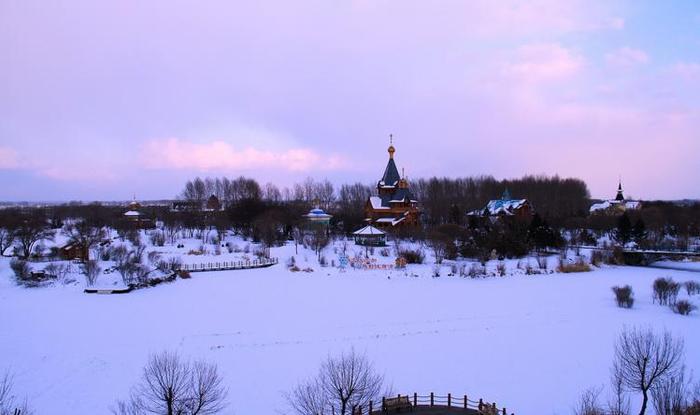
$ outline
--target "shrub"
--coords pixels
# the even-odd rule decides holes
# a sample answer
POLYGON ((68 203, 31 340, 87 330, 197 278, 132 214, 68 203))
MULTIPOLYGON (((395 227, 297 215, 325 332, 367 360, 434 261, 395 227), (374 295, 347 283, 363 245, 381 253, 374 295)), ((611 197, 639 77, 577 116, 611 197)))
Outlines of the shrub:
POLYGON ((501 261, 500 260, 496 267, 497 269, 498 275, 502 277, 506 275, 506 266, 505 262, 501 261))
POLYGON ((451 264, 450 267, 451 275, 457 275, 459 271, 457 264, 451 264))
POLYGON ((470 277, 475 278, 481 276, 485 276, 486 274, 486 269, 484 265, 479 265, 475 263, 473 263, 470 268, 468 274, 470 277))
POLYGON ((382 248, 379 253, 383 257, 388 257, 390 253, 389 249, 387 248, 382 248))
POLYGON ((432 277, 435 278, 440 277, 441 275, 441 266, 436 264, 433 268, 432 271, 432 277))
POLYGON ((676 313, 682 315, 687 315, 698 308, 695 305, 686 300, 679 300, 671 305, 671 309, 676 313))
POLYGON ((191 278, 191 275, 189 271, 183 270, 179 270, 178 273, 179 277, 183 279, 187 279, 191 278))
POLYGON ((700 292, 700 283, 699 283, 695 281, 688 281, 684 283, 684 286, 688 295, 692 295, 699 294, 700 292))
POLYGON ((425 256, 423 249, 410 250, 412 249, 404 249, 399 252, 399 256, 406 259, 406 263, 411 264, 421 264, 424 262, 425 256))
POLYGON ((593 252, 592 250, 590 261, 592 265, 597 266, 598 266, 604 262, 604 257, 603 252, 598 250, 594 250, 593 252))
POLYGON ((86 278, 86 282, 88 286, 94 286, 95 283, 102 270, 99 266, 97 261, 89 260, 84 263, 84 268, 83 272, 86 278))
POLYGON ((296 261, 294 256, 292 256, 287 260, 286 264, 287 268, 291 268, 295 266, 296 265, 296 261))
POLYGON ((542 270, 546 271, 548 268, 548 264, 547 257, 543 256, 537 256, 536 259, 537 264, 540 270, 542 270))
POLYGON ((152 232, 151 232, 149 236, 151 242, 153 246, 164 246, 165 242, 165 234, 162 232, 157 230, 152 232))
POLYGON ((634 302, 632 286, 626 285, 622 287, 616 286, 611 288, 615 294, 618 307, 625 308, 632 308, 634 302))
POLYGON ((557 269, 558 272, 565 273, 590 272, 591 268, 582 258, 578 258, 576 262, 567 264, 568 263, 561 262, 557 269))
POLYGON ((676 301, 677 296, 680 290, 680 284, 677 283, 670 278, 657 278, 653 284, 653 300, 654 302, 658 301, 660 305, 673 305, 676 301))
POLYGON ((299 266, 294 265, 289 268, 289 271, 294 272, 298 272, 302 270, 298 267, 299 266))
POLYGON ((10 262, 10 267, 14 273, 18 283, 23 283, 29 280, 31 276, 31 270, 26 261, 19 259, 14 258, 10 262))
POLYGON ((327 260, 325 256, 323 255, 321 255, 318 262, 321 267, 325 267, 329 264, 327 264, 327 260))

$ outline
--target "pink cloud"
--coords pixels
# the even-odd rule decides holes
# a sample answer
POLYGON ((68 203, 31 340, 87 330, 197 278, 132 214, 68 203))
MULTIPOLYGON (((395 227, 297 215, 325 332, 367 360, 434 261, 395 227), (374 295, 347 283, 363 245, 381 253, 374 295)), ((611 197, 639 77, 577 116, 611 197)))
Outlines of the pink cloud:
POLYGON ((507 75, 516 78, 520 81, 530 83, 535 83, 545 81, 555 81, 569 78, 579 73, 584 64, 584 60, 582 56, 558 44, 530 44, 519 47, 516 51, 513 60, 509 63, 505 65, 504 72, 507 75))
POLYGON ((614 66, 627 67, 648 63, 650 59, 647 53, 641 50, 628 47, 623 47, 615 51, 606 54, 605 57, 607 63, 614 66))
POLYGON ((687 79, 693 80, 700 79, 700 63, 688 62, 679 62, 674 65, 671 68, 672 73, 677 76, 687 79))
POLYGON ((195 143, 176 138, 150 140, 143 146, 141 156, 142 163, 148 168, 161 169, 231 170, 235 169, 246 170, 262 168, 292 171, 329 170, 336 170, 344 167, 346 163, 339 155, 323 155, 313 150, 306 148, 294 148, 276 151, 257 149, 251 146, 236 148, 227 142, 219 140, 203 143, 195 143))
POLYGON ((18 155, 16 151, 8 147, 0 147, 0 169, 11 169, 19 167, 18 155))

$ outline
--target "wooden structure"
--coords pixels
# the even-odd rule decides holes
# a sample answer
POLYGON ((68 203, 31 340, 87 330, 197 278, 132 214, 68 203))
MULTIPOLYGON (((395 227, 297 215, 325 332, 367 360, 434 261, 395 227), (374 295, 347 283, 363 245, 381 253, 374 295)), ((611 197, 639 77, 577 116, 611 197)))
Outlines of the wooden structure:
POLYGON ((217 271, 238 270, 269 267, 278 264, 278 258, 263 258, 251 261, 235 261, 213 262, 197 264, 184 264, 180 266, 179 271, 198 272, 217 271))
POLYGON ((434 415, 453 414, 486 415, 508 415, 506 407, 499 407, 494 403, 490 403, 482 399, 476 400, 469 399, 467 395, 457 396, 448 393, 446 396, 439 396, 431 392, 429 395, 419 395, 415 393, 412 395, 398 395, 390 397, 383 397, 381 401, 375 402, 371 401, 365 406, 356 406, 352 408, 352 415, 377 415, 409 412, 415 415, 425 415, 430 414, 434 415))
POLYGON ((386 233, 379 229, 378 229, 371 225, 368 225, 352 233, 356 244, 364 246, 386 246, 386 233))
POLYGON ((417 226, 419 222, 419 212, 418 202, 410 191, 407 178, 400 176, 394 160, 395 149, 393 145, 393 137, 390 136, 391 143, 388 149, 389 159, 383 175, 377 184, 377 195, 369 197, 365 205, 365 216, 375 227, 388 228, 399 226, 417 226))
POLYGON ((81 244, 75 243, 70 243, 59 248, 59 254, 62 259, 67 260, 74 260, 85 261, 89 259, 89 250, 81 244))

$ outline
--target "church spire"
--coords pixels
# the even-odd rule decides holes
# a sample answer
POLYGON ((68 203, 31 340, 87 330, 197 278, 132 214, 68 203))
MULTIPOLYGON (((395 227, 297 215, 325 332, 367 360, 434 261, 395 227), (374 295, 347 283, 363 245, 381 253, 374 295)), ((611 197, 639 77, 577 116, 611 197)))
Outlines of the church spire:
POLYGON ((616 200, 620 201, 624 201, 625 199, 623 194, 623 190, 621 182, 621 178, 620 177, 616 198, 616 200))

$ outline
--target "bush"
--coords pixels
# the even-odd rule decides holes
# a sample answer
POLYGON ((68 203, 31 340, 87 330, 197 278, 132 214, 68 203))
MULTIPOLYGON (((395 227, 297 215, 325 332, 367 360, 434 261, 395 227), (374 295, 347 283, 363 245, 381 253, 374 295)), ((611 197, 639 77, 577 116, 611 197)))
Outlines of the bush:
POLYGON ((576 262, 567 264, 568 263, 561 262, 557 269, 558 272, 563 273, 568 273, 587 272, 592 271, 590 267, 582 258, 578 258, 576 262))
POLYGON ((632 286, 626 285, 622 287, 616 286, 611 288, 615 294, 618 307, 625 308, 632 308, 634 302, 632 286))
POLYGON ((591 258, 590 261, 592 265, 597 266, 598 266, 604 262, 604 257, 603 252, 602 252, 598 250, 594 250, 591 254, 591 258))
POLYGON ((405 258, 407 264, 421 264, 424 262, 425 256, 423 249, 410 250, 412 249, 404 249, 399 252, 399 257, 405 258))
POLYGON ((388 257, 390 253, 390 252, 388 248, 382 248, 380 251, 380 255, 383 257, 388 257))
POLYGON ((699 294, 700 292, 700 283, 699 283, 695 281, 688 281, 684 283, 684 286, 688 295, 692 295, 699 294))
POLYGON ((476 264, 477 263, 472 263, 472 264, 469 270, 468 275, 473 278, 486 275, 486 270, 485 266, 476 264))
POLYGON ((671 309, 676 313, 682 315, 687 315, 698 308, 687 300, 679 300, 671 305, 671 309))
POLYGON ((286 264, 287 268, 291 268, 295 266, 296 265, 296 261, 294 256, 291 256, 286 262, 286 264))
POLYGON ((671 305, 675 304, 677 296, 680 290, 680 284, 676 283, 670 278, 657 278, 653 284, 653 300, 654 302, 658 301, 660 305, 671 305))
POLYGON ((189 271, 183 270, 179 270, 178 273, 179 277, 183 279, 187 279, 191 278, 191 275, 189 271))
POLYGON ((98 264, 98 261, 93 260, 89 260, 84 263, 84 268, 83 272, 86 278, 86 282, 88 286, 94 286, 95 282, 96 282, 98 277, 102 271, 98 264))
POLYGON ((153 246, 164 246, 165 242, 165 234, 162 232, 157 230, 152 232, 151 232, 149 236, 151 242, 153 246))
POLYGON ((506 275, 506 266, 505 262, 501 261, 500 260, 496 267, 497 269, 498 275, 502 277, 506 275))
POLYGON ((321 267, 327 267, 327 260, 325 256, 323 255, 321 255, 318 262, 321 267))
POLYGON ((14 273, 18 283, 23 283, 29 281, 31 277, 31 270, 26 261, 14 258, 10 262, 10 267, 14 273))

